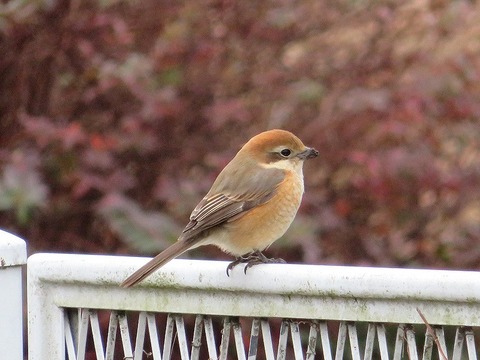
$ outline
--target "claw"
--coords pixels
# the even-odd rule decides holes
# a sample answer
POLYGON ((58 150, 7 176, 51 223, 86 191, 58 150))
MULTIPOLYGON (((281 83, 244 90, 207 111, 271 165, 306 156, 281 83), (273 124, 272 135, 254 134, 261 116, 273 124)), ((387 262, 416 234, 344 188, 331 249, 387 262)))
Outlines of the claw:
POLYGON ((229 274, 232 269, 240 263, 239 258, 236 259, 236 260, 230 263, 229 264, 226 269, 226 273, 229 278, 230 274, 229 274))
POLYGON ((244 263, 249 261, 249 258, 251 253, 249 253, 238 257, 232 262, 227 266, 226 271, 228 277, 230 276, 229 274, 230 272, 233 268, 241 263, 244 263))
POLYGON ((228 277, 230 272, 235 266, 241 263, 246 263, 244 270, 245 275, 247 270, 252 267, 259 264, 278 263, 285 263, 285 260, 278 258, 267 258, 264 254, 257 250, 252 252, 251 252, 237 258, 232 262, 228 265, 226 271, 228 277))

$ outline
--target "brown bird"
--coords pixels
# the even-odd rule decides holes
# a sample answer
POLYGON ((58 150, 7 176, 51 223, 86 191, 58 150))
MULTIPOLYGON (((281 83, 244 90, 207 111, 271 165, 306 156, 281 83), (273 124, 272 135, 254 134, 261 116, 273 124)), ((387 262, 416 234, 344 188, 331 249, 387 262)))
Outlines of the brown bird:
POLYGON ((285 262, 281 259, 269 259, 261 253, 285 233, 292 222, 300 205, 304 190, 303 173, 303 165, 304 161, 318 156, 318 151, 305 146, 300 139, 290 132, 282 130, 271 130, 256 135, 245 144, 218 176, 207 195, 203 198, 190 215, 190 220, 176 242, 155 257, 125 280, 120 286, 127 287, 134 285, 171 260, 188 250, 203 245, 215 245, 227 253, 236 256, 236 260, 227 266, 227 276, 232 268, 241 263, 246 263, 245 272, 249 267, 262 263, 285 262))

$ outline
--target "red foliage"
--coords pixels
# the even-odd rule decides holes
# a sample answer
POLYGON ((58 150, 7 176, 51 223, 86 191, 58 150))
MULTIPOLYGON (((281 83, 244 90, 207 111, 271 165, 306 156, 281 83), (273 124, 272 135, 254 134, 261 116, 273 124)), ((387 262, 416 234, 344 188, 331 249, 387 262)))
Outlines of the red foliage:
POLYGON ((0 143, 0 225, 29 239, 30 252, 47 250, 91 252, 153 252, 172 236, 175 222, 181 227, 218 172, 251 135, 272 127, 288 128, 320 151, 322 157, 306 166, 307 191, 301 212, 289 235, 270 250, 292 260, 325 263, 402 265, 475 269, 480 263, 480 187, 480 106, 479 5, 467 1, 424 3, 357 3, 304 1, 291 3, 186 1, 182 2, 58 2, 50 8, 28 2, 12 11, 3 11, 0 23, 0 143))

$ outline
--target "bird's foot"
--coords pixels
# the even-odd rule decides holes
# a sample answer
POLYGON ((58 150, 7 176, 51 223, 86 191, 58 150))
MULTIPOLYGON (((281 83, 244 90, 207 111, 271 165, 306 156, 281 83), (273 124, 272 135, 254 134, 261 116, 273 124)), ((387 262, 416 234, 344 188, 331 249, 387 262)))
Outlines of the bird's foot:
POLYGON ((259 264, 269 264, 282 263, 286 263, 284 259, 278 258, 267 258, 264 254, 259 251, 258 250, 247 262, 246 260, 246 265, 244 269, 244 273, 246 274, 247 270, 252 267, 259 264))
POLYGON ((226 270, 227 276, 229 276, 229 272, 236 266, 239 264, 244 263, 246 264, 244 271, 245 275, 248 269, 256 265, 261 264, 285 263, 285 260, 278 258, 267 258, 264 254, 257 250, 246 254, 236 258, 236 260, 232 262, 228 265, 226 270))

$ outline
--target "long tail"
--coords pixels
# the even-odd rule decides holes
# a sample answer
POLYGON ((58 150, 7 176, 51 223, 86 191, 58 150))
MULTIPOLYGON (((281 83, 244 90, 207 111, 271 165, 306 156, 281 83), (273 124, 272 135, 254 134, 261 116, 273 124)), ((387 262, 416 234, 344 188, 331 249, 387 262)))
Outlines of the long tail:
POLYGON ((136 284, 141 281, 152 273, 159 268, 164 265, 171 260, 180 255, 195 245, 195 242, 190 241, 180 240, 173 244, 156 256, 146 264, 139 269, 122 282, 121 287, 127 288, 132 286, 136 284))

